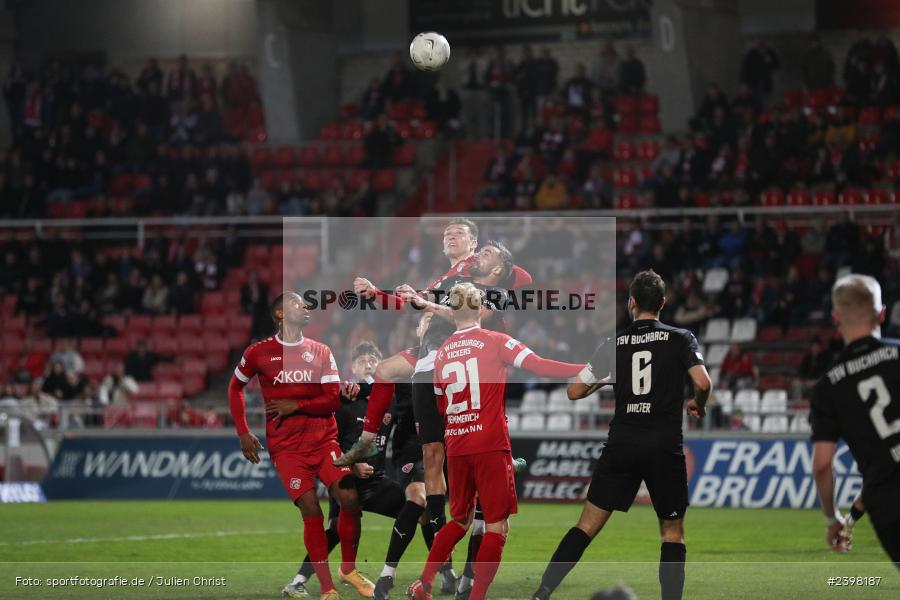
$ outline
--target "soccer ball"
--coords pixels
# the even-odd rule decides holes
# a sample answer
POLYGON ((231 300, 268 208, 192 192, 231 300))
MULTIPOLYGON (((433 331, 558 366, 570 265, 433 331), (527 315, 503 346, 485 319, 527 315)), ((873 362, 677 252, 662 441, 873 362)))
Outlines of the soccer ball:
POLYGON ((435 32, 423 32, 415 36, 410 45, 410 58, 415 67, 424 71, 438 71, 446 65, 450 58, 450 45, 444 36, 435 32))

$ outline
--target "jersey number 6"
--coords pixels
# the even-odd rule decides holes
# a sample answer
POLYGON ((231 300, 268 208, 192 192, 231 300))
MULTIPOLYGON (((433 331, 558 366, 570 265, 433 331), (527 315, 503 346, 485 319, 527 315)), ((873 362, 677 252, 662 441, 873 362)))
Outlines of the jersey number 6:
POLYGON ((651 367, 652 353, 649 351, 637 351, 632 356, 632 393, 636 396, 645 395, 649 393, 651 388, 651 367))

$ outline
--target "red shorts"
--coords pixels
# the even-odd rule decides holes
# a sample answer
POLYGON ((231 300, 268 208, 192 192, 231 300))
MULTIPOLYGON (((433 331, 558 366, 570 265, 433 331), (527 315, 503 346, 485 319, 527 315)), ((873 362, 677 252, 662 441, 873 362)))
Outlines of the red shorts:
POLYGON ((464 520, 474 506, 476 495, 480 502, 485 522, 492 523, 501 521, 513 514, 517 513, 517 499, 513 464, 510 452, 499 450, 489 452, 447 457, 450 500, 450 515, 455 520, 464 520))
POLYGON ((333 461, 342 454, 339 444, 334 440, 329 440, 316 453, 304 452, 282 451, 271 456, 272 463, 293 503, 309 490, 315 489, 315 481, 316 477, 327 487, 353 473, 349 467, 338 467, 333 465, 333 461))
POLYGON ((414 347, 410 348, 407 348, 397 354, 405 359, 410 365, 414 367, 418 359, 419 347, 414 347))

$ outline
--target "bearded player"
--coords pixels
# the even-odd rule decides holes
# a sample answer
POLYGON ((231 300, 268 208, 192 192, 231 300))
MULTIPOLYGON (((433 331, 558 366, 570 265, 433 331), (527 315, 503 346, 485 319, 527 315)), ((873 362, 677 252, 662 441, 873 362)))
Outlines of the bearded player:
POLYGON ((337 365, 328 345, 303 337, 302 331, 310 319, 308 308, 296 292, 286 292, 275 299, 271 306, 271 314, 278 327, 278 333, 248 347, 235 370, 228 389, 229 404, 245 458, 256 465, 260 462, 259 450, 263 446, 248 426, 243 388, 256 375, 260 384, 266 412, 266 437, 271 460, 291 500, 300 511, 304 522, 304 542, 320 582, 322 600, 340 600, 328 564, 328 541, 324 527, 324 518, 316 492, 315 478, 323 483, 340 506, 337 528, 341 546, 342 563, 338 573, 340 581, 352 586, 364 597, 372 597, 373 585, 358 572, 355 562, 360 530, 360 506, 351 469, 333 466, 332 461, 341 453, 334 414, 340 407, 340 383, 337 365))
POLYGON ((507 371, 512 366, 546 377, 572 377, 583 369, 585 365, 559 362, 539 357, 523 344, 505 334, 480 327, 485 293, 471 283, 466 282, 454 285, 449 294, 456 329, 436 351, 433 375, 434 392, 438 398, 440 412, 446 419, 445 441, 447 449, 451 520, 442 528, 435 539, 422 575, 407 590, 408 597, 418 600, 431 599, 431 585, 439 567, 445 562, 472 523, 477 498, 482 507, 486 531, 475 561, 475 576, 470 599, 482 600, 498 569, 509 528, 508 517, 517 512, 514 471, 505 411, 505 390, 507 371))

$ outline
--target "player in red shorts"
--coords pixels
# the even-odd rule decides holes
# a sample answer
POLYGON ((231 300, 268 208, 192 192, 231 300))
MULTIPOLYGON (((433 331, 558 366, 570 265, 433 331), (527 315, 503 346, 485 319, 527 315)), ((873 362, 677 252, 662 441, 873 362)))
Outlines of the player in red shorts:
POLYGON ((301 332, 311 317, 306 306, 298 293, 286 292, 274 300, 271 306, 271 314, 278 326, 278 333, 247 347, 236 369, 228 387, 229 403, 244 456, 254 464, 261 462, 258 451, 263 446, 250 430, 247 421, 243 388, 255 375, 258 379, 265 404, 266 418, 266 439, 272 463, 292 501, 300 510, 304 524, 304 542, 320 582, 323 600, 339 600, 328 566, 328 543, 323 523, 324 518, 316 492, 315 478, 327 486, 341 508, 337 526, 341 544, 342 563, 338 573, 340 581, 352 586, 364 597, 372 597, 374 585, 359 573, 354 564, 360 532, 360 507, 351 469, 333 466, 333 461, 341 452, 337 439, 337 429, 334 413, 340 406, 340 382, 337 366, 331 351, 327 345, 304 337, 301 332))
POLYGON ((440 411, 445 417, 445 441, 448 464, 451 520, 440 531, 434 541, 422 574, 407 590, 408 597, 418 600, 431 599, 431 585, 439 567, 445 562, 472 523, 476 499, 480 501, 486 525, 486 532, 475 560, 475 575, 470 600, 482 600, 497 571, 509 528, 508 517, 517 512, 514 470, 505 411, 505 384, 508 367, 515 366, 545 377, 574 377, 585 365, 559 362, 539 357, 523 344, 506 334, 480 328, 482 292, 470 283, 459 283, 450 290, 450 301, 457 330, 438 349, 434 365, 434 385, 440 411))

